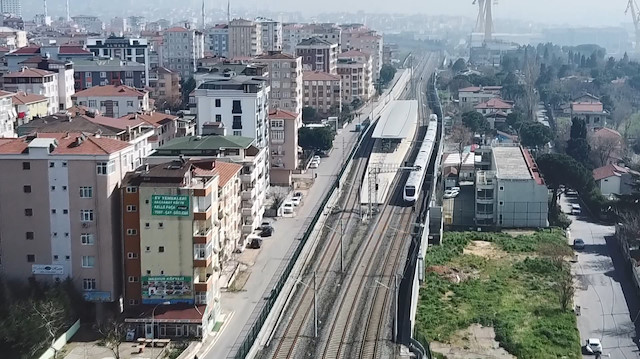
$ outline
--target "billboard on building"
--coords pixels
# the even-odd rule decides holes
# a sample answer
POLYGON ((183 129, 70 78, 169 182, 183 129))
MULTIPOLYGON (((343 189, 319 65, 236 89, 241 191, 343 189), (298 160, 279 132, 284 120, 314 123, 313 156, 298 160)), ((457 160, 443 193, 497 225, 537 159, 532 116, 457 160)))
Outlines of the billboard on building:
POLYGON ((187 303, 194 304, 192 277, 188 276, 142 276, 142 304, 154 304, 168 302, 172 304, 179 303, 187 303))
POLYGON ((33 264, 32 267, 32 273, 34 274, 53 275, 63 275, 64 273, 64 267, 61 265, 49 265, 33 264))
POLYGON ((151 201, 152 215, 167 216, 190 216, 190 197, 186 195, 152 195, 151 201))

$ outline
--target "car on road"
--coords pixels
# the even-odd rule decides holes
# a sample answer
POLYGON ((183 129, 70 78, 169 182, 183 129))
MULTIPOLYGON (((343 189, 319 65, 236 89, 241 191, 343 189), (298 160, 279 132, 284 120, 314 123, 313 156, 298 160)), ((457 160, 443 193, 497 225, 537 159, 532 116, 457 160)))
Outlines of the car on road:
POLYGON ((268 237, 272 236, 272 235, 274 231, 273 227, 270 226, 268 227, 263 228, 259 234, 260 237, 268 237))
POLYGON ((319 164, 319 162, 313 161, 312 160, 309 166, 309 168, 314 169, 318 168, 319 164))
POLYGON ((295 207, 298 207, 300 205, 301 201, 301 197, 292 197, 291 201, 295 207))
POLYGON ((312 162, 313 161, 320 163, 321 159, 320 156, 316 155, 315 154, 312 158, 312 162))
POLYGON ((253 237, 249 243, 248 247, 252 249, 257 249, 261 248, 262 243, 262 239, 257 237, 253 237))
POLYGON ((257 230, 262 230, 266 228, 272 227, 271 222, 267 221, 263 221, 259 227, 258 226, 257 230))
POLYGON ((602 352, 602 346, 599 338, 588 338, 586 342, 585 349, 588 353, 593 354, 601 354, 602 352))
POLYGON ((577 191, 576 191, 572 189, 566 189, 565 191, 565 195, 569 197, 574 197, 578 195, 577 191))
POLYGON ((301 199, 303 196, 302 192, 295 192, 293 195, 294 198, 297 197, 301 199))
POLYGON ((286 214, 293 214, 294 210, 294 206, 292 202, 285 202, 283 206, 283 213, 286 214))
POLYGON ((581 208, 579 204, 572 204, 571 207, 571 212, 569 212, 573 215, 580 215, 581 213, 581 208))
POLYGON ((447 190, 445 190, 443 197, 443 198, 447 199, 448 198, 455 198, 460 192, 459 190, 449 189, 447 190))
POLYGON ((582 239, 578 238, 573 241, 573 248, 576 250, 583 250, 585 247, 585 243, 582 239))

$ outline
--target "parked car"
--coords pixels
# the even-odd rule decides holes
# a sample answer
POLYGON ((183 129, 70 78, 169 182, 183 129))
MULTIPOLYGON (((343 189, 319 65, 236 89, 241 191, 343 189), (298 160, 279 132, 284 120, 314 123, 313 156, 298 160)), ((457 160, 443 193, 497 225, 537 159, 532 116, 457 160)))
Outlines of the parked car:
POLYGON ((274 231, 273 227, 269 226, 262 229, 260 233, 259 232, 260 237, 268 237, 272 236, 272 235, 274 231))
POLYGON ((576 191, 572 189, 569 188, 565 190, 565 195, 568 196, 569 196, 573 197, 578 195, 577 191, 576 191))
POLYGON ((314 161, 320 163, 321 159, 320 156, 316 155, 312 157, 312 161, 314 161))
POLYGON ((301 202, 301 197, 292 197, 291 201, 295 207, 299 206, 301 202))
POLYGON ((445 190, 443 197, 443 198, 447 199, 448 198, 454 198, 459 194, 459 190, 447 189, 449 190, 445 190))
POLYGON ((319 164, 319 162, 313 161, 312 160, 309 166, 309 168, 314 169, 318 168, 319 164))
POLYGON ((292 202, 285 202, 283 206, 283 213, 286 214, 293 214, 294 212, 294 206, 292 202))
POLYGON ((261 248, 262 243, 262 239, 260 238, 255 237, 251 239, 251 242, 250 242, 248 247, 252 249, 257 249, 261 248))
POLYGON ((302 192, 296 192, 293 194, 293 198, 294 197, 302 198, 303 196, 302 192))
POLYGON ((571 212, 569 212, 573 215, 577 215, 581 214, 581 208, 579 204, 572 204, 571 207, 571 212))
POLYGON ((586 342, 585 348, 588 353, 593 354, 601 354, 602 352, 602 346, 599 338, 588 338, 586 342))
POLYGON ((585 248, 585 243, 582 239, 578 238, 573 241, 573 245, 574 249, 579 250, 581 250, 585 248))
POLYGON ((271 227, 272 229, 271 223, 268 221, 263 221, 259 227, 258 226, 257 230, 263 230, 263 229, 271 227))

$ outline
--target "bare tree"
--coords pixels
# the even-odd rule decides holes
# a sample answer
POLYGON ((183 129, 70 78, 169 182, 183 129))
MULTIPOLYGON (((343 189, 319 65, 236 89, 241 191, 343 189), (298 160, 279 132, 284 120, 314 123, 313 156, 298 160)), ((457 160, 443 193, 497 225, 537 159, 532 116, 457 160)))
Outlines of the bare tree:
POLYGON ((536 87, 536 82, 540 74, 540 64, 536 57, 526 53, 523 66, 524 88, 524 95, 522 99, 522 104, 526 111, 527 120, 534 120, 536 117, 536 112, 539 96, 536 87))
POLYGON ((592 156, 596 163, 598 167, 604 166, 610 162, 609 160, 612 156, 616 154, 620 155, 619 151, 620 152, 622 148, 622 143, 621 138, 610 136, 596 136, 592 135, 589 139, 592 151, 592 156))
POLYGON ((544 243, 539 246, 538 251, 541 255, 548 258, 554 265, 560 269, 561 269, 566 265, 565 258, 572 254, 572 250, 566 245, 562 245, 555 243, 544 243))
POLYGON ((44 329, 45 338, 33 346, 31 350, 31 355, 34 356, 40 350, 48 345, 50 348, 54 350, 54 359, 57 355, 57 351, 53 346, 60 331, 64 328, 65 324, 66 313, 62 304, 53 300, 46 300, 38 302, 32 302, 31 308, 33 313, 40 319, 40 328, 44 329))
POLYGON ((271 209, 278 209, 282 204, 286 198, 290 191, 290 187, 276 186, 272 186, 268 189, 267 198, 272 200, 271 209))
POLYGON ((120 353, 119 349, 121 345, 125 340, 126 336, 126 329, 124 323, 115 319, 111 319, 96 328, 101 336, 100 344, 111 350, 115 358, 116 359, 120 359, 120 353))
POLYGON ((573 283, 573 277, 568 273, 564 273, 561 277, 556 284, 556 286, 558 293, 558 298, 561 306, 564 311, 568 310, 572 302, 574 296, 575 290, 573 283))
POLYGON ((621 231, 622 237, 626 240, 627 244, 630 248, 637 248, 640 241, 640 211, 623 211, 618 213, 621 220, 621 231))
POLYGON ((455 144, 456 151, 459 156, 459 162, 457 168, 457 172, 459 178, 460 175, 463 162, 463 155, 465 147, 471 143, 472 134, 470 130, 465 126, 461 124, 455 124, 451 130, 450 141, 455 144))

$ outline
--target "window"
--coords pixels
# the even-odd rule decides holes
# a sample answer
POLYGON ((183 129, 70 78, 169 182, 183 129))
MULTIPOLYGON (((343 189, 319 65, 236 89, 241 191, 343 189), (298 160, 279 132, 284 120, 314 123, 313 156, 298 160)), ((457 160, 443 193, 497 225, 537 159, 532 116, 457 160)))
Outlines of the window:
POLYGON ((58 255, 54 255, 53 258, 54 261, 57 261, 59 257, 58 255))
POLYGON ((68 214, 68 209, 63 209, 63 214, 68 214))
POLYGON ((67 190, 67 186, 62 186, 63 191, 66 191, 67 190))
POLYGON ((106 101, 100 101, 100 107, 106 107, 107 103, 106 105, 106 101))
POLYGON ((216 114, 215 116, 216 122, 222 122, 222 116, 220 114, 216 114))
POLYGON ((51 186, 51 191, 55 191, 56 187, 57 186, 51 186))
POLYGON ((232 113, 237 114, 235 113, 241 114, 242 112, 241 105, 241 101, 239 100, 233 100, 232 107, 232 113))
POLYGON ((25 212, 25 216, 33 216, 33 210, 30 208, 28 208, 24 210, 25 212))
POLYGON ((137 193, 137 187, 127 187, 126 190, 127 193, 137 193))
POLYGON ((129 107, 133 107, 134 105, 134 101, 127 101, 127 106, 129 107))
POLYGON ((207 292, 196 292, 195 299, 196 303, 199 304, 207 304, 206 301, 206 296, 207 292))
POLYGON ((93 268, 95 264, 95 256, 82 256, 82 262, 81 264, 83 268, 93 268))
POLYGON ((242 116, 233 116, 233 120, 232 129, 237 129, 235 130, 242 129, 242 116))
POLYGON ((81 210, 81 222, 92 222, 94 219, 94 215, 93 210, 81 210))
POLYGON ((126 209, 128 213, 129 212, 136 212, 137 210, 137 206, 135 205, 127 205, 126 209))
POLYGON ((134 276, 129 276, 128 278, 128 282, 132 283, 134 282, 138 282, 138 277, 134 276))
POLYGON ((82 233, 80 237, 81 237, 81 244, 84 245, 92 245, 95 243, 94 239, 94 235, 89 233, 82 233))
POLYGON ((138 305, 139 303, 140 302, 136 299, 130 299, 129 301, 129 305, 138 305))
POLYGON ((221 108, 221 99, 215 99, 215 107, 219 108, 220 106, 221 108))
POLYGON ((148 246, 145 247, 145 252, 150 252, 150 247, 148 246))
POLYGON ((499 188, 500 191, 503 191, 504 189, 503 185, 502 187, 501 185, 499 188))
POLYGON ((30 231, 28 232, 26 232, 26 239, 29 240, 33 240, 34 238, 34 232, 30 231))
POLYGON ((97 162, 96 164, 97 174, 102 175, 107 175, 113 173, 115 170, 115 161, 111 160, 112 161, 104 162, 97 162))
POLYGON ((146 222, 148 223, 145 223, 145 229, 149 229, 150 227, 150 223, 146 222))
POLYGON ((69 238, 67 237, 69 237, 69 232, 65 232, 65 237, 69 238))
POLYGON ((67 167, 67 162, 65 161, 63 162, 62 163, 62 167, 67 167))
POLYGON ((271 139, 277 141, 284 141, 285 134, 284 131, 271 131, 271 139))
POLYGON ((92 187, 90 186, 84 186, 80 187, 80 198, 92 198, 92 187))
POLYGON ((164 253, 165 251, 165 247, 163 246, 159 246, 158 251, 160 253, 164 253))
POLYGON ((26 193, 31 193, 31 186, 29 185, 24 185, 23 188, 23 192, 26 193))
POLYGON ((35 255, 33 254, 27 254, 27 262, 31 263, 35 262, 35 255))
POLYGON ((138 254, 134 252, 128 252, 127 256, 129 260, 130 259, 134 259, 138 258, 138 254))
POLYGON ((137 230, 135 229, 127 229, 127 235, 135 235, 137 234, 137 230))
POLYGON ((131 71, 126 71, 125 73, 125 77, 130 78, 134 77, 133 76, 133 72, 131 71))
POLYGON ((284 126, 284 120, 271 120, 271 127, 283 128, 284 126))
POLYGON ((30 162, 22 162, 22 166, 23 170, 30 170, 30 162))
POLYGON ((94 108, 97 106, 97 101, 95 100, 89 100, 88 102, 88 106, 94 108))
POLYGON ((96 288, 96 279, 90 278, 87 278, 83 279, 83 290, 89 291, 97 289, 96 288))
POLYGON ((194 244, 194 259, 199 260, 207 259, 206 258, 206 245, 204 244, 194 244))
POLYGON ((56 209, 52 209, 51 212, 52 214, 56 214, 57 212, 57 210, 56 209))
POLYGON ((242 131, 234 130, 233 133, 234 136, 242 136, 242 131))
POLYGON ((106 78, 107 74, 106 76, 106 72, 100 72, 100 77, 102 78, 106 78))
POLYGON ((53 162, 49 162, 49 166, 50 168, 54 168, 55 167, 55 163, 53 162))
POLYGON ((159 222, 158 224, 158 228, 163 229, 164 227, 163 222, 159 222))
POLYGON ((53 232, 52 236, 53 234, 53 237, 57 237, 58 235, 58 233, 57 232, 53 232))

